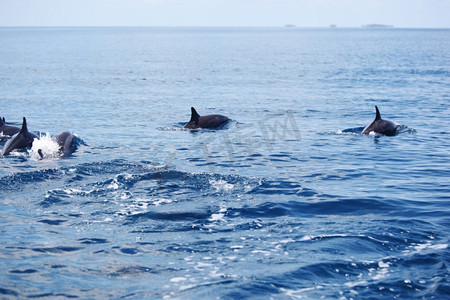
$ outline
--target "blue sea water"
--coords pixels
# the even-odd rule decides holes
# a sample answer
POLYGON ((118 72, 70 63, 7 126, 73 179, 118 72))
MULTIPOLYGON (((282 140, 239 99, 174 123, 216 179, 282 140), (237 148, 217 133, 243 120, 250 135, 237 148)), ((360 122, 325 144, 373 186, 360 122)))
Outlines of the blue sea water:
MULTIPOLYGON (((42 136, 40 147, 49 147, 46 158, 37 157, 35 148, 0 158, 0 298, 63 298, 302 299, 334 298, 345 299, 444 299, 450 296, 450 205, 450 29, 388 29, 210 28, 0 28, 0 114, 10 124, 21 127, 22 116, 27 118, 29 130, 42 136), (220 113, 232 119, 226 126, 217 130, 186 130, 181 127, 189 120, 191 105, 201 114, 220 113), (392 137, 359 134, 374 118, 377 104, 383 117, 401 125, 398 134, 392 137), (77 150, 65 158, 54 155, 49 137, 64 130, 77 134, 77 150)), ((0 148, 9 137, 1 136, 0 148)))

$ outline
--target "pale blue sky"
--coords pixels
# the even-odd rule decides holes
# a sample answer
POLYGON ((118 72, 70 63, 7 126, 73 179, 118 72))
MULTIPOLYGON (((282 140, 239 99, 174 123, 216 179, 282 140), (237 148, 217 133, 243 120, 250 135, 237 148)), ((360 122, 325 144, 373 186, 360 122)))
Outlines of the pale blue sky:
POLYGON ((0 0, 0 26, 282 26, 286 24, 293 24, 300 27, 327 27, 331 24, 335 24, 341 27, 359 27, 364 24, 377 23, 392 25, 396 27, 450 28, 450 0, 0 0))

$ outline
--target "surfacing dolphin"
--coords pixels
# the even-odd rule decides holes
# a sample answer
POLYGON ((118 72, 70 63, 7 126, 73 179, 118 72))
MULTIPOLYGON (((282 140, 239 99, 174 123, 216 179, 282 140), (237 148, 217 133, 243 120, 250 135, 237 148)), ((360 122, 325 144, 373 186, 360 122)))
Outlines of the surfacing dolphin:
POLYGON ((2 151, 2 155, 4 156, 9 154, 14 150, 20 150, 25 148, 29 148, 31 147, 34 140, 38 138, 36 135, 28 131, 27 126, 26 119, 24 116, 21 130, 9 139, 5 144, 2 151))
POLYGON ((395 135, 399 127, 399 125, 398 125, 393 122, 387 120, 383 120, 381 117, 379 110, 377 106, 375 106, 376 110, 376 117, 374 121, 363 129, 362 134, 367 135, 373 132, 380 134, 386 135, 387 136, 391 136, 395 135))
MULTIPOLYGON (((66 131, 57 134, 52 137, 52 140, 56 142, 58 145, 58 155, 62 156, 66 156, 71 154, 71 153, 75 151, 75 143, 74 145, 75 136, 71 133, 66 131)), ((38 153, 41 159, 45 158, 45 155, 43 149, 38 149, 38 153)))
POLYGON ((197 112, 194 107, 191 107, 191 118, 189 122, 184 126, 184 128, 193 129, 203 128, 212 129, 220 126, 229 121, 229 118, 225 116, 217 114, 215 114, 200 116, 197 112))
POLYGON ((60 153, 63 155, 67 155, 73 152, 74 150, 74 142, 75 136, 71 133, 66 131, 55 135, 53 138, 58 144, 60 147, 60 153))
POLYGON ((3 117, 4 118, 0 118, 0 133, 2 133, 4 135, 12 136, 17 133, 20 132, 20 128, 16 127, 17 126, 6 125, 5 122, 5 118, 3 117))

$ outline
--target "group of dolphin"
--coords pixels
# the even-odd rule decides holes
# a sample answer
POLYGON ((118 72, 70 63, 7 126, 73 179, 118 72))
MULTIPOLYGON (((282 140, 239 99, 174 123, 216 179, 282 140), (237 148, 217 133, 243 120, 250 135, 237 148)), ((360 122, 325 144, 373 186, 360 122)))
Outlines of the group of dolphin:
MULTIPOLYGON (((8 155, 14 150, 18 150, 32 147, 33 140, 38 138, 36 135, 28 131, 27 126, 26 119, 24 116, 22 127, 21 129, 17 127, 8 125, 5 124, 5 119, 0 118, 0 131, 3 135, 12 136, 5 144, 1 153, 3 155, 8 155)), ((197 129, 202 128, 211 129, 219 127, 223 125, 229 121, 229 118, 225 116, 217 114, 205 115, 202 116, 198 114, 194 107, 191 107, 191 120, 183 127, 189 129, 197 129)), ((387 120, 382 119, 378 107, 375 106, 376 112, 376 116, 374 121, 364 128, 362 134, 367 135, 372 133, 390 136, 395 135, 399 127, 399 125, 387 120)), ((59 144, 59 150, 62 155, 66 155, 72 152, 73 149, 74 135, 68 132, 61 132, 52 138, 59 144)), ((37 152, 43 157, 41 149, 37 152)))
MULTIPOLYGON (((1 152, 2 156, 8 155, 15 150, 21 150, 27 148, 31 148, 34 140, 39 138, 37 135, 33 133, 28 131, 26 119, 24 116, 23 121, 21 129, 15 126, 7 125, 5 122, 5 118, 0 118, 0 133, 5 136, 12 136, 5 144, 1 152)), ((69 132, 62 132, 57 134, 52 138, 58 145, 60 154, 65 155, 71 153, 73 149, 73 145, 75 136, 69 132)), ((38 152, 41 157, 43 157, 41 148, 38 152)))
MULTIPOLYGON (((190 121, 183 128, 195 129, 200 128, 215 128, 220 126, 226 123, 229 119, 225 116, 216 114, 200 116, 195 109, 196 108, 191 107, 192 112, 190 121)), ((364 128, 361 134, 367 135, 372 134, 380 134, 388 136, 392 136, 396 134, 400 126, 391 121, 382 119, 379 110, 377 106, 375 106, 376 111, 376 115, 375 120, 364 128)))

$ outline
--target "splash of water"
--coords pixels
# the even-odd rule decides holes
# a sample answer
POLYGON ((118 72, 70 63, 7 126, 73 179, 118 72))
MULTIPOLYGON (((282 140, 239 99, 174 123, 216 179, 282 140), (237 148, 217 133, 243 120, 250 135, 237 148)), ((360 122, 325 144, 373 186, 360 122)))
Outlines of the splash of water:
POLYGON ((33 142, 32 147, 29 151, 29 153, 32 159, 37 159, 35 160, 50 158, 56 158, 60 156, 61 155, 58 143, 51 138, 50 134, 46 133, 48 134, 41 135, 39 139, 35 139, 33 142))

